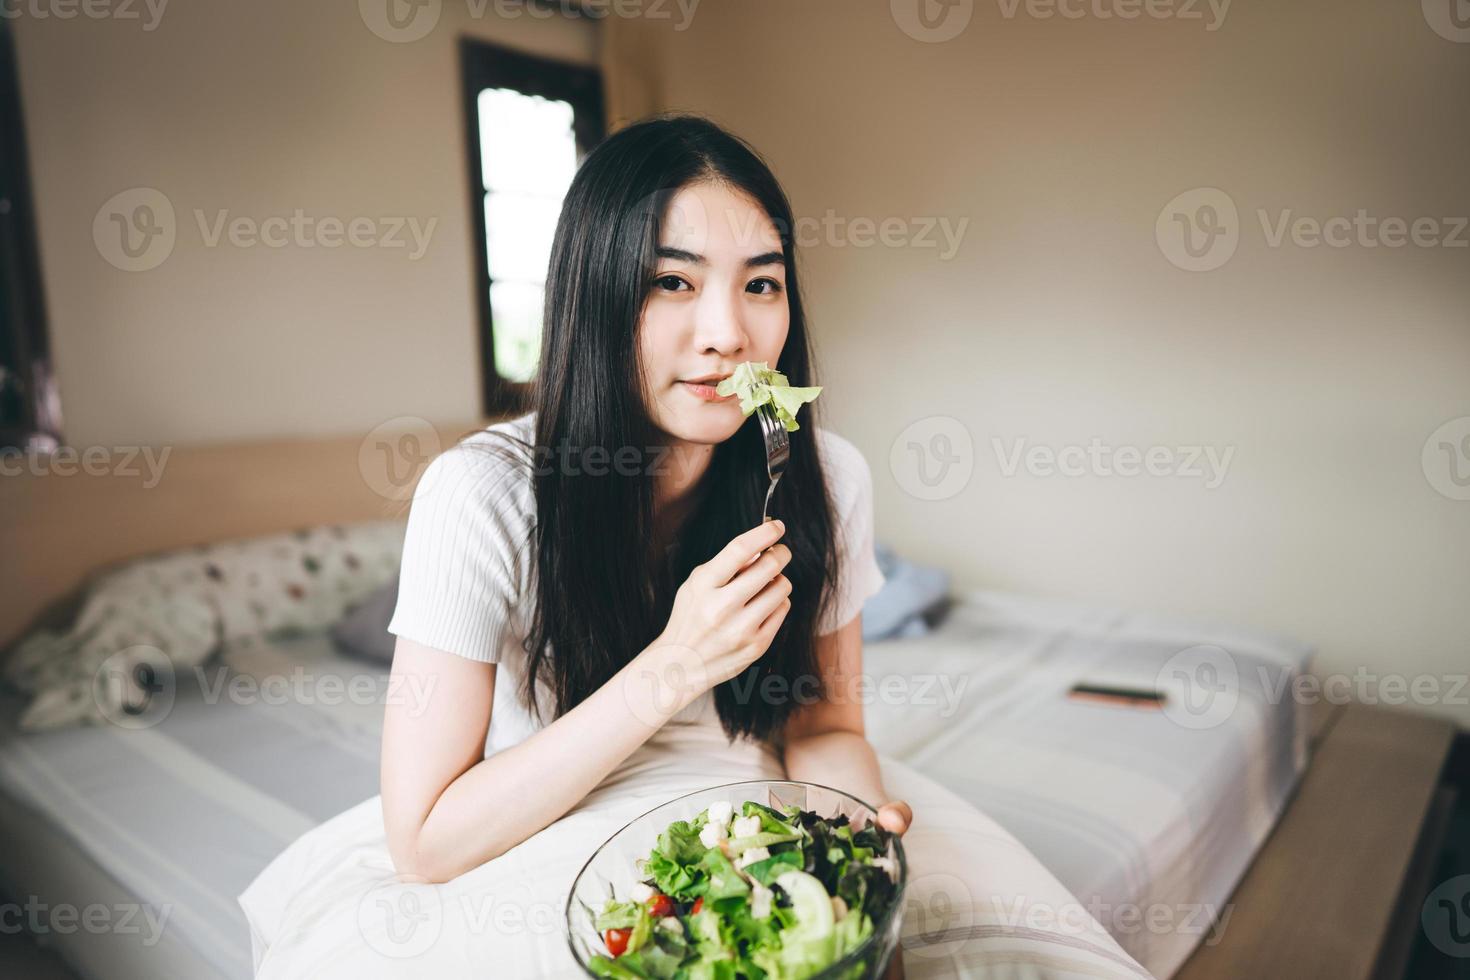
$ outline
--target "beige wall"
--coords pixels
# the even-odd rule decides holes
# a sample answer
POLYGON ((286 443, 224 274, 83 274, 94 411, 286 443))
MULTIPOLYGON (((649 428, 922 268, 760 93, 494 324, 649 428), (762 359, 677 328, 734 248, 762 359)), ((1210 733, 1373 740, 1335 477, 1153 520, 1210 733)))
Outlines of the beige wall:
POLYGON ((167 4, 153 31, 142 3, 140 20, 22 18, 17 33, 48 302, 67 436, 76 445, 164 444, 361 432, 401 415, 455 422, 478 414, 479 361, 457 40, 464 33, 550 56, 592 64, 598 55, 592 21, 495 16, 497 5, 444 1, 437 24, 420 40, 392 43, 369 30, 355 2, 213 1, 167 4), (300 247, 290 229, 285 247, 208 245, 194 212, 202 210, 210 235, 222 211, 257 222, 299 210, 313 219, 412 218, 427 235, 428 248, 416 259, 410 233, 377 224, 382 240, 403 240, 409 247, 300 247), (93 218, 113 194, 140 186, 164 193, 175 210, 176 244, 164 262, 146 271, 122 271, 107 262, 93 241, 93 218))
MULTIPOLYGON (((802 216, 968 222, 959 250, 855 245, 849 233, 806 250, 804 260, 830 424, 861 446, 875 469, 879 534, 911 556, 953 568, 960 587, 987 586, 1105 601, 1293 633, 1319 645, 1325 670, 1447 678, 1470 667, 1470 503, 1438 494, 1420 463, 1424 442, 1441 422, 1470 415, 1470 249, 1268 246, 1255 214, 1450 217, 1470 210, 1470 132, 1463 124, 1470 46, 1437 37, 1412 4, 1311 1, 1233 4, 1216 31, 1200 20, 1005 17, 1001 3, 975 3, 969 27, 946 43, 920 43, 899 29, 886 0, 702 0, 684 31, 666 20, 618 24, 673 105, 709 111, 769 155, 802 216), (1098 439, 1109 447, 1198 446, 1234 452, 1220 487, 1193 478, 1004 475, 991 440, 1060 449, 1098 439), (1228 192, 1243 220, 1239 249, 1220 269, 1192 274, 1169 264, 1154 237, 1161 208, 1179 192, 1212 185, 1228 192), (908 426, 939 415, 958 419, 972 444, 970 480, 943 500, 922 500, 913 464, 890 467, 890 451, 908 426)), ((447 0, 437 28, 417 43, 389 44, 366 30, 352 5, 261 1, 170 6, 156 32, 111 22, 21 23, 19 36, 53 330, 69 434, 75 443, 111 445, 362 431, 399 414, 457 421, 475 412, 476 351, 454 39, 460 28, 546 54, 592 61, 596 43, 590 23, 472 20, 447 0), (399 251, 205 248, 191 209, 264 217, 300 208, 318 216, 401 215, 439 219, 428 254, 412 263, 399 251), (140 185, 165 191, 179 213, 178 245, 158 269, 128 274, 106 263, 92 241, 92 218, 113 193, 140 185)), ((1470 724, 1470 708, 1427 705, 1470 724)))
POLYGON ((1297 215, 1464 216, 1470 208, 1470 130, 1464 126, 1470 47, 1435 35, 1414 4, 1312 0, 1232 5, 1216 31, 1197 21, 1005 17, 1000 3, 974 3, 970 25, 951 41, 921 44, 898 29, 887 2, 752 0, 703 4, 686 32, 663 31, 664 90, 681 106, 709 112, 750 138, 771 160, 803 216, 971 219, 958 254, 943 262, 934 249, 826 244, 807 250, 806 266, 830 422, 860 445, 875 470, 879 534, 913 557, 953 568, 959 583, 1111 602, 1287 632, 1318 644, 1326 672, 1423 675, 1441 687, 1432 709, 1470 725, 1469 689, 1444 697, 1470 667, 1470 503, 1436 493, 1421 466, 1421 447, 1441 422, 1470 415, 1470 248, 1268 247, 1255 210, 1297 215), (1218 489, 1189 478, 1004 475, 992 443, 1086 447, 1095 436, 1108 446, 1206 446, 1235 452, 1218 489), (1184 272, 1166 261, 1155 239, 1155 218, 1175 194, 1204 185, 1227 190, 1244 222, 1237 253, 1215 272, 1184 272), (933 415, 958 418, 973 440, 973 476, 953 497, 923 501, 912 463, 892 471, 890 449, 906 427, 933 415))

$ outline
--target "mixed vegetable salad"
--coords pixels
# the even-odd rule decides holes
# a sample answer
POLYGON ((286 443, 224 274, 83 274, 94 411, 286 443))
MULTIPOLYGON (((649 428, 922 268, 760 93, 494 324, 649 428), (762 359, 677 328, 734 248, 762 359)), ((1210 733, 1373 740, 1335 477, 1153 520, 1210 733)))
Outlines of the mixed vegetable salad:
POLYGON ((899 868, 887 855, 892 832, 874 825, 855 830, 845 816, 829 818, 789 805, 784 813, 752 801, 744 801, 738 814, 729 802, 716 802, 691 820, 674 822, 661 834, 649 858, 637 862, 642 879, 627 900, 610 899, 594 920, 608 951, 588 963, 595 975, 625 980, 799 980, 821 972, 861 945, 897 898, 899 868))
POLYGON ((787 431, 796 431, 799 427, 795 416, 801 405, 814 400, 821 393, 821 386, 803 387, 791 387, 785 375, 770 368, 767 362, 754 362, 746 361, 737 366, 730 376, 716 386, 716 393, 722 396, 739 394, 742 413, 748 418, 760 405, 770 404, 787 431))

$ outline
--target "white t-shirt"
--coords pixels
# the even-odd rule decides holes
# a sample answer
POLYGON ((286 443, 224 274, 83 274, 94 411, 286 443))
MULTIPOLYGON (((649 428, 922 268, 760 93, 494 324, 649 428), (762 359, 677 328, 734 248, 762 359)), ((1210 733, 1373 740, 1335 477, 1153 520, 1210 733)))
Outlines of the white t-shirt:
MULTIPOLYGON (((445 451, 428 466, 415 490, 405 535, 397 603, 388 631, 429 647, 477 661, 498 664, 487 755, 517 743, 554 717, 554 702, 546 684, 537 685, 542 718, 539 722, 518 698, 528 658, 521 644, 530 628, 536 581, 532 544, 535 516, 531 466, 512 462, 472 444, 505 444, 490 433, 502 430, 529 444, 534 440, 534 413, 494 424, 445 451)), ((872 477, 866 460, 848 440, 818 427, 815 440, 836 509, 842 595, 818 622, 818 634, 829 634, 849 622, 886 581, 875 559, 872 477)), ((707 692, 674 720, 707 723, 714 718, 712 695, 707 692)))

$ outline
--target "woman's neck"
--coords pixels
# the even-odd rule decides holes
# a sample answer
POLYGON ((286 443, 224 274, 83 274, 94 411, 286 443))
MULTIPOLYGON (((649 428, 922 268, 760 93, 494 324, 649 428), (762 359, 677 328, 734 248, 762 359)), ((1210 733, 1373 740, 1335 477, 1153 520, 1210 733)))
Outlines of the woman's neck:
POLYGON ((655 476, 655 536, 660 552, 667 547, 698 503, 706 486, 705 476, 709 469, 714 450, 713 446, 682 442, 670 444, 669 451, 655 476))

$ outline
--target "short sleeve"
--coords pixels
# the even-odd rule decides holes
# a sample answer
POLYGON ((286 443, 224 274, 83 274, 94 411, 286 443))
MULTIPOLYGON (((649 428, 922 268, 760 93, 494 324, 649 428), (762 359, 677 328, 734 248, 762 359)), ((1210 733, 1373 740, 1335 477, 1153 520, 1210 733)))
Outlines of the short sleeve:
POLYGON ((817 629, 819 636, 832 633, 849 623, 861 610, 864 603, 882 588, 885 578, 876 560, 875 545, 873 483, 870 469, 865 458, 850 442, 832 433, 820 431, 823 462, 838 519, 839 592, 819 618, 817 629))
POLYGON ((461 443, 445 451, 428 465, 415 490, 405 534, 397 603, 387 631, 430 647, 480 662, 497 662, 520 593, 529 535, 529 472, 487 446, 461 443))

